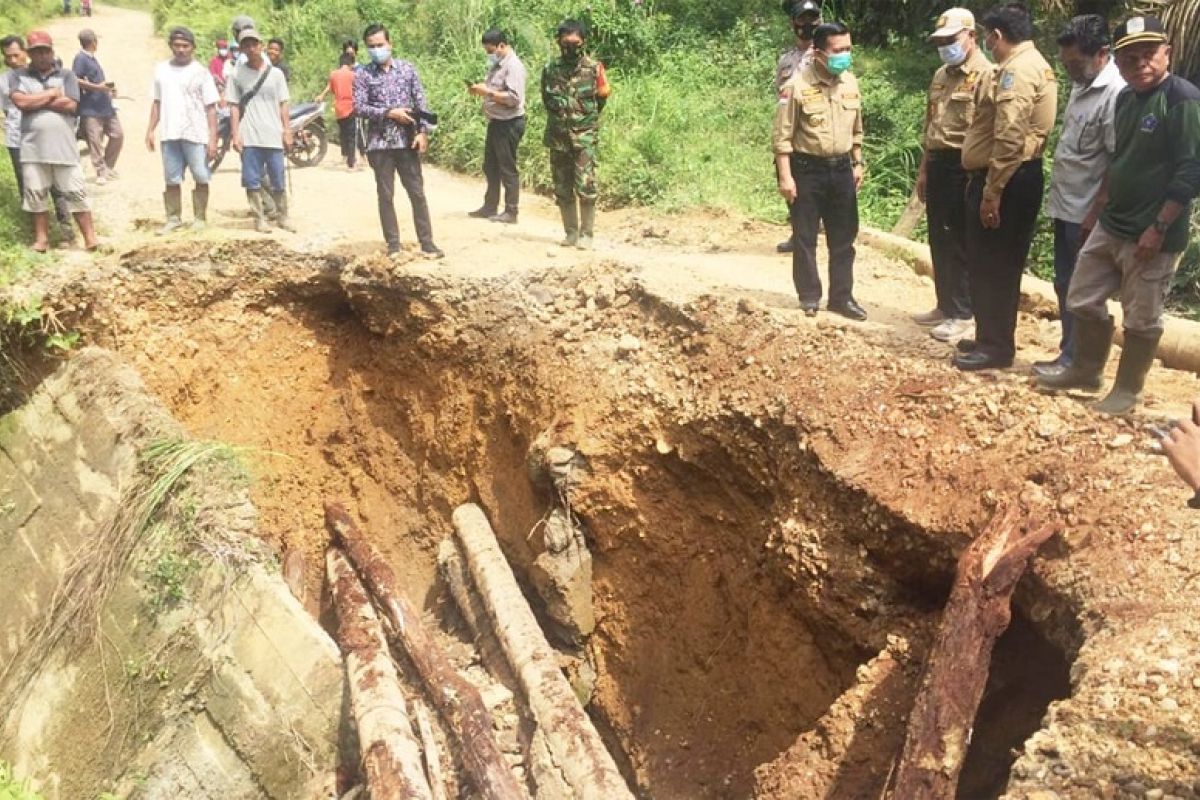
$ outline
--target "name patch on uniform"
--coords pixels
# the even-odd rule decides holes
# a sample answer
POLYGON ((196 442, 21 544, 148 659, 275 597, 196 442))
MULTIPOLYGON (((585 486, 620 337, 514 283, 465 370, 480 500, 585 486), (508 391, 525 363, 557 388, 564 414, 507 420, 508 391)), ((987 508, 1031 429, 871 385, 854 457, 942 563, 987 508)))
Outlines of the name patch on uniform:
POLYGON ((1139 128, 1142 133, 1152 133, 1157 129, 1159 122, 1157 116, 1151 113, 1142 118, 1139 128))
POLYGON ((963 85, 965 89, 972 89, 977 82, 979 77, 979 73, 975 72, 966 73, 963 85))
POLYGON ((1000 89, 1005 90, 1011 89, 1015 84, 1015 74, 1011 72, 1004 72, 999 83, 1000 89))
POLYGON ((818 87, 811 87, 803 90, 802 95, 806 97, 812 97, 817 96, 822 94, 822 90, 818 87))
POLYGON ((842 93, 842 99, 852 100, 860 98, 858 93, 842 93))

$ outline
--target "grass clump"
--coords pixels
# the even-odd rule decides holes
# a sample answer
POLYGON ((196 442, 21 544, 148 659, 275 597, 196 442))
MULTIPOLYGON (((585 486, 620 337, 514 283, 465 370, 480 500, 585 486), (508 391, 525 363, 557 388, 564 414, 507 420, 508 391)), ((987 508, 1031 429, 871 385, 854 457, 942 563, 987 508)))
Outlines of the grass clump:
POLYGON ((32 789, 28 780, 18 780, 14 774, 10 765, 6 762, 0 760, 0 800, 43 800, 43 796, 32 789))

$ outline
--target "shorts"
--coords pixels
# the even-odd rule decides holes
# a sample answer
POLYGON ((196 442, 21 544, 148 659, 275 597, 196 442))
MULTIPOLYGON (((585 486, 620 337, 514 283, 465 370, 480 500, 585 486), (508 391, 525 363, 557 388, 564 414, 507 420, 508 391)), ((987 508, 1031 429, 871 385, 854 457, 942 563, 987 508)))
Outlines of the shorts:
POLYGON ((241 171, 243 187, 249 190, 256 191, 264 188, 264 176, 269 180, 270 189, 274 191, 283 191, 286 187, 284 151, 280 148, 248 147, 244 148, 241 157, 242 170, 241 171))
POLYGON ((183 183, 185 168, 190 170, 196 183, 201 185, 208 184, 211 178, 207 162, 207 145, 186 140, 168 140, 160 142, 166 186, 178 186, 183 183))
POLYGON ((62 196, 65 209, 71 213, 89 212, 91 208, 87 195, 84 173, 79 163, 68 165, 22 162, 22 174, 24 185, 23 202, 22 206, 25 211, 32 213, 46 213, 52 206, 51 189, 56 190, 62 196))

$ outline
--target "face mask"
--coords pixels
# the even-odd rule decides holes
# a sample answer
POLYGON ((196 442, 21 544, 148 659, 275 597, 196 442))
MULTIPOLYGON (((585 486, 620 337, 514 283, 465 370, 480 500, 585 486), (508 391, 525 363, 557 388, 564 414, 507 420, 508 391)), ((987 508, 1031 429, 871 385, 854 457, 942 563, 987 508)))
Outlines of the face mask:
POLYGON ((499 64, 500 60, 500 56, 496 53, 492 53, 487 55, 487 61, 489 68, 493 68, 499 64))
POLYGON ((574 60, 579 57, 581 50, 581 45, 576 43, 565 43, 560 45, 560 51, 564 59, 569 60, 574 60))
POLYGON ((228 49, 221 49, 217 51, 219 52, 218 53, 222 58, 226 57, 228 53, 228 49))
POLYGON ((964 45, 957 41, 950 44, 938 47, 938 52, 941 59, 945 64, 952 66, 956 66, 964 62, 967 56, 964 45))
POLYGON ((382 64, 387 62, 391 55, 391 50, 390 46, 385 45, 381 46, 368 48, 368 53, 372 61, 376 64, 382 64))
POLYGON ((830 73, 834 75, 838 75, 850 69, 852 62, 852 53, 839 53, 837 54, 832 54, 827 57, 827 67, 830 73))

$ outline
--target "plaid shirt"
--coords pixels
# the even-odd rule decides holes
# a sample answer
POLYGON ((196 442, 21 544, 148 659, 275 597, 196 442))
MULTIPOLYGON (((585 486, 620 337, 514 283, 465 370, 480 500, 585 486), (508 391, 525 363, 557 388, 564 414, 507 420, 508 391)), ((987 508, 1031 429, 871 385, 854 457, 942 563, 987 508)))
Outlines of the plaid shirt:
POLYGON ((368 119, 368 151, 412 148, 416 132, 427 133, 431 127, 422 119, 414 125, 405 125, 387 118, 389 110, 401 108, 429 112, 426 96, 415 68, 408 62, 393 58, 386 67, 372 63, 356 70, 353 88, 354 114, 368 119))

